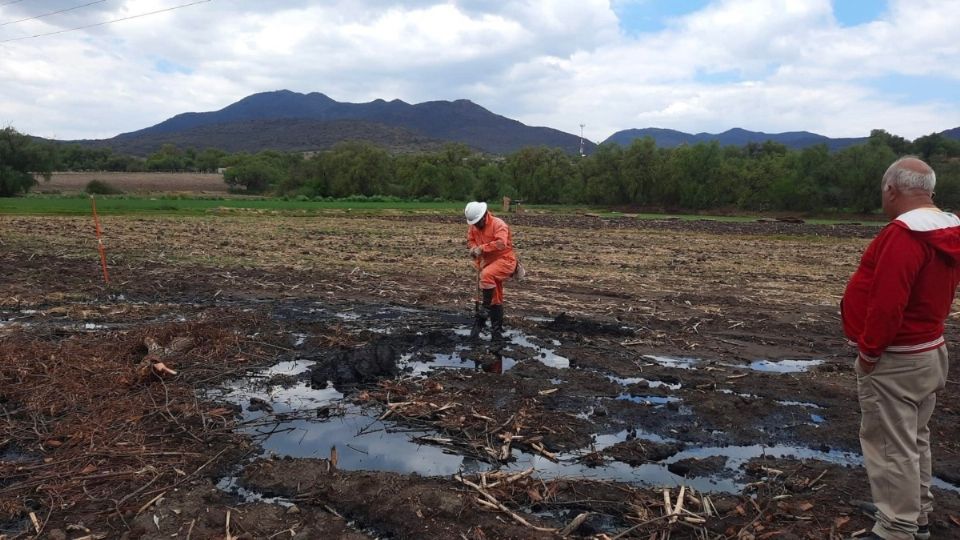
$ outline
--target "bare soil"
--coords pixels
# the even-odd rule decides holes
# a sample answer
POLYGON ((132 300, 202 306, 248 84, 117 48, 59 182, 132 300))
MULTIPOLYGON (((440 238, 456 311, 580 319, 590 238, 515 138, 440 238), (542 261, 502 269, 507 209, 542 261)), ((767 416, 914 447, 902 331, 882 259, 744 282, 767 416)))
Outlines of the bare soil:
POLYGON ((103 181, 126 193, 133 194, 156 193, 200 193, 223 194, 229 191, 222 174, 208 173, 136 173, 114 172, 59 172, 53 174, 49 182, 41 179, 36 191, 40 193, 74 193, 83 192, 90 181, 95 180, 103 181))
MULTIPOLYGON (((507 286, 508 344, 468 343, 462 335, 473 310, 474 276, 464 255, 462 223, 437 216, 377 217, 332 213, 319 217, 104 218, 112 284, 102 285, 93 241, 76 233, 90 224, 76 218, 0 217, 0 476, 0 529, 10 537, 37 536, 31 513, 46 538, 169 538, 373 538, 544 538, 557 536, 650 538, 669 530, 672 538, 841 538, 871 522, 852 501, 870 498, 858 451, 859 419, 851 352, 840 335, 837 301, 875 227, 755 223, 606 220, 585 216, 510 216, 530 280, 507 286), (143 370, 152 339, 178 375, 161 378, 143 370), (380 433, 360 436, 348 423, 367 419, 380 433), (269 366, 300 362, 309 370, 271 373, 269 366), (379 455, 369 437, 387 440, 392 451, 379 455), (670 518, 682 485, 685 512, 670 518), (357 439, 336 437, 338 425, 357 439), (337 399, 308 401, 325 392, 337 399)), ((932 524, 937 538, 960 537, 960 404, 954 375, 933 417, 937 509, 932 524)), ((946 339, 956 355, 957 322, 949 320, 946 339)))

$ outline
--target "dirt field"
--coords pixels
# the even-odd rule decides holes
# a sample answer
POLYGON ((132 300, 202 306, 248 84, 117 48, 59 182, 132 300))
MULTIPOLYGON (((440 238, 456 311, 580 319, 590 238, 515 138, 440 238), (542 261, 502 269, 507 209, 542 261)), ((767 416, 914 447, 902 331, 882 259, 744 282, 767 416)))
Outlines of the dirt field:
POLYGON ((41 180, 35 191, 39 193, 71 193, 82 192, 91 180, 101 180, 128 194, 185 192, 196 193, 226 193, 228 187, 223 180, 223 176, 219 174, 177 173, 138 173, 96 172, 94 173, 54 173, 49 182, 41 180))
MULTIPOLYGON (((94 242, 76 232, 91 227, 86 219, 0 216, 0 534, 57 538, 556 538, 844 538, 870 523, 854 500, 870 499, 857 441, 859 419, 851 351, 841 338, 837 305, 842 289, 875 227, 788 224, 610 220, 579 216, 517 216, 510 219, 530 279, 507 288, 507 346, 467 341, 475 279, 463 249, 464 226, 454 216, 360 217, 332 213, 324 217, 104 218, 112 285, 102 286, 94 242), (179 373, 161 378, 147 368, 159 359, 179 373)), ((960 386, 953 375, 934 416, 935 538, 960 538, 960 386)), ((946 335, 952 346, 960 336, 952 319, 946 335)))

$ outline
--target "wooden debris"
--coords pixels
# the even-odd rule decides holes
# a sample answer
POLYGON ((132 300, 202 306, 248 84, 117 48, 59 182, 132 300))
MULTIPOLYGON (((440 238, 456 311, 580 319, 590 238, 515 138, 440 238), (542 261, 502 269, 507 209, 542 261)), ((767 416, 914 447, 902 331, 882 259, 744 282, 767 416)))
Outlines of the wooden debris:
POLYGON ((565 527, 558 533, 562 537, 566 537, 570 535, 588 519, 591 514, 590 512, 585 512, 578 515, 565 527))
POLYGON ((508 508, 501 503, 492 495, 479 485, 466 479, 461 474, 453 477, 465 485, 472 488, 481 495, 476 500, 478 504, 502 511, 518 523, 529 528, 542 532, 556 532, 555 528, 540 527, 530 523, 525 519, 508 508))

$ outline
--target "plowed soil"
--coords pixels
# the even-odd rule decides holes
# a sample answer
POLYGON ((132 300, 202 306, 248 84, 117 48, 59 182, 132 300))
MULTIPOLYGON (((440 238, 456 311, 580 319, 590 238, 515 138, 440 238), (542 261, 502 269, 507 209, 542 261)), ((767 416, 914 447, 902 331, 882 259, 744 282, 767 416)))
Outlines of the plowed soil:
MULTIPOLYGON (((871 498, 859 455, 859 420, 852 352, 841 335, 837 301, 876 226, 660 221, 532 214, 509 217, 529 279, 507 285, 507 344, 470 343, 464 335, 472 317, 475 277, 463 246, 466 226, 447 216, 356 216, 344 212, 306 218, 272 216, 172 218, 103 217, 111 283, 104 285, 89 219, 0 216, 0 527, 0 536, 61 538, 551 538, 555 537, 696 538, 843 538, 871 524, 855 501, 871 498), (384 451, 347 425, 379 429, 384 451), (150 373, 149 363, 158 359, 179 372, 175 376, 150 373), (671 516, 683 485, 684 509, 671 516)), ((933 417, 934 492, 939 502, 931 524, 936 538, 960 537, 960 385, 953 374, 933 417)), ((950 319, 945 337, 956 355, 957 323, 950 319)))

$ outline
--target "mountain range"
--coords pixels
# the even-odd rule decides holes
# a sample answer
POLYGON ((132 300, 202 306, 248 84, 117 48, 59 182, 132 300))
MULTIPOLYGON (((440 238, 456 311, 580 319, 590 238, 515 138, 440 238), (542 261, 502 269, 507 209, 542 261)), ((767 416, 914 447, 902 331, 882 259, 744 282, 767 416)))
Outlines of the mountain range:
MULTIPOLYGON (((203 147, 214 147, 233 152, 242 150, 271 149, 292 151, 325 149, 342 140, 365 140, 399 150, 429 149, 447 142, 459 142, 481 151, 492 153, 509 153, 527 146, 557 147, 571 153, 579 152, 580 140, 578 136, 547 127, 533 127, 494 113, 468 100, 438 101, 410 104, 399 100, 385 101, 380 99, 367 103, 342 103, 316 92, 307 94, 281 90, 251 95, 218 111, 184 113, 147 128, 98 141, 75 141, 82 144, 111 147, 116 152, 140 155, 154 151, 166 142, 188 147, 200 142, 203 147)), ((587 143, 587 149, 593 149, 593 143, 587 143)))
POLYGON ((866 142, 867 137, 853 138, 832 138, 805 131, 778 133, 769 133, 749 131, 741 128, 734 128, 718 134, 704 133, 692 134, 669 129, 653 128, 631 129, 616 132, 607 139, 604 143, 615 143, 626 146, 636 139, 652 137, 660 148, 673 148, 681 145, 717 141, 723 146, 731 145, 742 146, 751 143, 762 143, 769 140, 783 144, 789 148, 800 149, 820 144, 826 144, 829 150, 834 151, 866 142))
MULTIPOLYGON (((366 103, 339 102, 319 92, 305 94, 284 90, 252 94, 218 111, 182 113, 148 128, 99 140, 68 141, 88 146, 109 147, 118 153, 144 156, 154 152, 166 143, 185 148, 218 148, 229 152, 265 150, 298 151, 325 150, 345 140, 364 140, 396 152, 433 151, 448 142, 463 143, 476 150, 496 154, 510 153, 527 146, 543 146, 559 148, 571 154, 578 154, 581 145, 580 136, 545 127, 534 127, 494 113, 468 100, 438 101, 410 104, 400 100, 386 101, 379 99, 366 103)), ((603 142, 627 146, 637 138, 652 137, 659 147, 670 148, 685 144, 716 141, 725 146, 776 141, 796 150, 823 143, 833 151, 864 142, 867 138, 832 138, 809 132, 763 133, 734 128, 719 134, 702 133, 692 134, 670 129, 646 128, 618 131, 603 142)), ((941 133, 945 136, 960 140, 959 127, 941 133)), ((589 154, 596 145, 584 139, 584 150, 589 154)))

